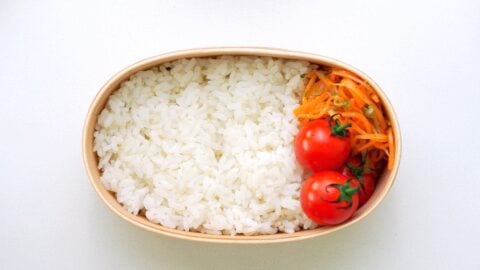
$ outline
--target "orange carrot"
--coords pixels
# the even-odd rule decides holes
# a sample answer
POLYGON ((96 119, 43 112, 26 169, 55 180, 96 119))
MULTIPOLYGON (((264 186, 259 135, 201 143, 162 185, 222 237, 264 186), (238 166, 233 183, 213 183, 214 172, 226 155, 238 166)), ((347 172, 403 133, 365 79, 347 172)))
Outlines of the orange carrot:
POLYGON ((364 115, 357 112, 345 112, 341 114, 344 117, 356 118, 363 126, 366 130, 368 132, 372 132, 372 125, 364 115))
POLYGON ((388 133, 388 139, 389 151, 388 166, 387 166, 390 171, 393 167, 393 161, 395 153, 395 146, 393 140, 393 133, 391 128, 389 128, 388 133))

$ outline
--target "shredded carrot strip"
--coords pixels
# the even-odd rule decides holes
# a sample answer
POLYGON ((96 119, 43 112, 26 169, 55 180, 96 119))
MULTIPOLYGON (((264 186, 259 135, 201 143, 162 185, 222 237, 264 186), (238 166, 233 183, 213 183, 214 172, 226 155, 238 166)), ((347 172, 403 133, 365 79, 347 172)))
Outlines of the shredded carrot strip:
POLYGON ((378 96, 379 95, 373 94, 372 93, 371 98, 375 103, 380 103, 380 100, 378 96))
POLYGON ((319 114, 322 116, 326 113, 328 109, 334 98, 332 95, 326 102, 319 114))
POLYGON ((352 124, 351 128, 357 132, 359 134, 369 134, 361 128, 355 123, 352 123, 352 124))
POLYGON ((342 79, 342 81, 338 84, 335 85, 340 86, 346 88, 351 93, 353 97, 357 99, 357 102, 361 102, 363 103, 359 106, 364 106, 364 104, 367 104, 372 103, 369 97, 364 94, 366 93, 361 92, 361 89, 356 85, 354 81, 347 79, 342 79))
POLYGON ((382 130, 386 129, 387 125, 384 117, 382 113, 378 107, 374 104, 368 104, 373 108, 376 119, 377 119, 382 130))
MULTIPOLYGON (((305 88, 302 99, 302 103, 304 103, 306 100, 306 94, 307 96, 310 92, 312 87, 316 80, 316 74, 314 73, 310 73, 313 75, 310 75, 310 81, 309 79, 308 83, 305 88)), ((308 73, 306 76, 307 77, 308 73)))
POLYGON ((356 118, 364 127, 368 132, 371 132, 372 130, 372 125, 364 115, 357 112, 346 112, 342 113, 343 118, 344 117, 356 118))
POLYGON ((390 171, 393 167, 393 161, 395 153, 395 148, 393 138, 393 133, 391 128, 389 128, 388 132, 388 136, 389 154, 388 164, 387 166, 390 171))
POLYGON ((375 148, 380 149, 384 149, 382 150, 387 151, 389 146, 388 147, 388 142, 384 143, 381 143, 375 142, 374 145, 375 148))
POLYGON ((312 120, 320 118, 325 118, 334 114, 340 114, 340 121, 344 123, 350 123, 350 138, 352 153, 353 155, 361 153, 369 158, 371 162, 377 162, 383 160, 388 160, 387 169, 393 169, 395 151, 394 146, 394 139, 391 127, 384 114, 380 98, 373 88, 365 81, 352 72, 336 68, 333 68, 328 71, 322 69, 318 70, 313 70, 307 73, 304 78, 305 88, 302 97, 301 104, 294 110, 294 114, 302 125, 312 120))
POLYGON ((320 81, 318 81, 314 83, 311 89, 311 91, 320 90, 322 89, 324 84, 320 81))
POLYGON ((380 134, 367 134, 363 135, 359 135, 355 137, 358 139, 369 140, 371 140, 379 142, 386 142, 388 141, 388 137, 386 135, 380 134))
POLYGON ((375 143, 375 141, 369 141, 369 142, 365 144, 357 149, 358 152, 362 152, 363 150, 367 150, 367 149, 372 147, 375 143))

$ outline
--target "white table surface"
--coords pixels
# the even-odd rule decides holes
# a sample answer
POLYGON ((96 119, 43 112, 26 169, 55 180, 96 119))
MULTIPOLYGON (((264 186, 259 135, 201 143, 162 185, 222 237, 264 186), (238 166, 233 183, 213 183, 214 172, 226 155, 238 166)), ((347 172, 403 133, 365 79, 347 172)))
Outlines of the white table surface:
POLYGON ((162 1, 79 1, 7 1, 0 1, 0 115, 1 119, 0 154, 0 269, 363 269, 480 269, 480 165, 479 123, 480 109, 480 1, 324 1, 162 1), (349 228, 327 236, 298 242, 270 245, 224 245, 190 242, 152 234, 121 220, 102 203, 89 183, 81 159, 81 130, 88 106, 103 83, 116 72, 135 61, 164 52, 187 48, 224 45, 271 46, 317 53, 340 59, 366 72, 382 87, 395 107, 402 128, 403 152, 399 174, 389 195, 371 215, 349 228))

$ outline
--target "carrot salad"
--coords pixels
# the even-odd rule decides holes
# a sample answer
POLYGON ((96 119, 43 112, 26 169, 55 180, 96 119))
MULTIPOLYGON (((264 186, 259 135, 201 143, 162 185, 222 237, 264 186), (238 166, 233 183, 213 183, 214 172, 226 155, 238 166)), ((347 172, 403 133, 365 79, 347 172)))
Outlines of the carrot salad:
POLYGON ((375 163, 386 161, 388 170, 393 168, 395 149, 393 134, 390 122, 386 117, 383 110, 380 98, 369 84, 351 72, 341 69, 333 68, 328 70, 320 69, 311 71, 304 75, 304 80, 305 87, 301 100, 301 104, 294 110, 294 114, 299 120, 302 125, 314 119, 325 118, 338 114, 336 119, 339 119, 341 123, 350 123, 351 127, 349 129, 352 155, 360 154, 372 162, 375 163))

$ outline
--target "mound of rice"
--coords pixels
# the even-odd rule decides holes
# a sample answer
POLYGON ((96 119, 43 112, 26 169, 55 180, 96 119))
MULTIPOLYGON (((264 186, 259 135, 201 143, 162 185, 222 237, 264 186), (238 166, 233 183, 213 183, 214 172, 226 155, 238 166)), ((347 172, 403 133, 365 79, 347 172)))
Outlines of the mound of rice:
POLYGON ((107 189, 116 192, 117 200, 132 214, 143 214, 151 221, 169 228, 213 234, 245 235, 285 233, 316 227, 301 211, 299 200, 299 192, 303 171, 296 161, 293 148, 293 140, 298 130, 297 121, 292 112, 297 105, 303 84, 301 77, 310 68, 308 63, 263 57, 227 57, 186 59, 169 63, 135 74, 111 95, 105 108, 99 116, 96 127, 94 149, 99 157, 99 167, 103 173, 101 180, 107 189))

